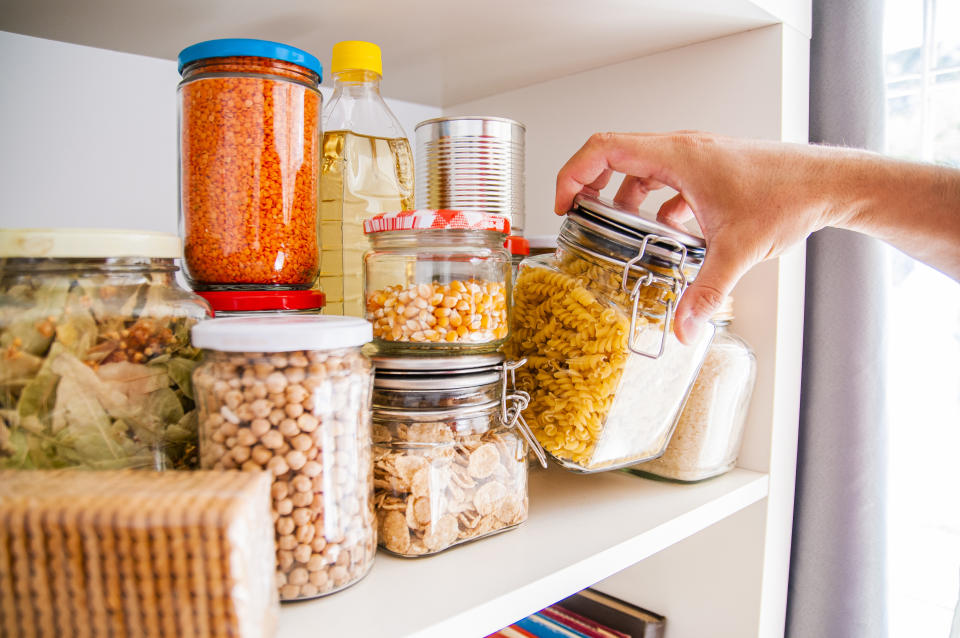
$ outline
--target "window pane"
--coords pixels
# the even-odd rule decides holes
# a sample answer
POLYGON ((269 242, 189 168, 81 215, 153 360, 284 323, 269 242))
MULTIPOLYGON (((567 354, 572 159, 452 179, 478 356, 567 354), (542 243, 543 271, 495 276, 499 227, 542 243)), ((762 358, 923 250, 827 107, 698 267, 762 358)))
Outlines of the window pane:
POLYGON ((933 138, 933 161, 940 163, 945 163, 960 167, 960 79, 952 82, 942 82, 935 84, 932 88, 932 102, 931 115, 933 138))
MULTIPOLYGON (((923 41, 923 0, 887 0, 884 4, 884 51, 886 55, 910 49, 920 49, 923 41)), ((956 2, 956 0, 947 0, 947 2, 956 2)))
POLYGON ((918 93, 888 99, 886 134, 887 153, 898 157, 911 158, 919 158, 922 153, 922 115, 921 100, 918 93))
POLYGON ((956 0, 938 0, 936 3, 934 29, 934 68, 946 68, 960 65, 960 3, 956 0))

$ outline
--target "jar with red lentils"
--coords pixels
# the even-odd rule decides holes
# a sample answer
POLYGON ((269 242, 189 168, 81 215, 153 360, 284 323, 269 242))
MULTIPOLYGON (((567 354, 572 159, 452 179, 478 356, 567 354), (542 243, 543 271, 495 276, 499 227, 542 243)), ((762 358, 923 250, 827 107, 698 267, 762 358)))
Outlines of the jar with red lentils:
POLYGON ((272 504, 277 553, 277 583, 281 600, 294 600, 330 594, 360 580, 371 568, 377 546, 373 494, 371 413, 372 365, 360 348, 370 340, 370 323, 358 318, 327 316, 273 316, 212 319, 207 327, 192 331, 193 346, 203 349, 203 361, 193 374, 200 434, 200 461, 203 469, 267 471, 273 475, 272 504))
POLYGON ((317 217, 322 97, 319 88, 323 71, 317 58, 295 47, 267 41, 246 39, 223 39, 194 44, 179 53, 178 66, 183 79, 179 85, 180 199, 180 224, 184 240, 185 276, 194 290, 251 289, 309 289, 319 271, 317 217))
POLYGON ((402 354, 444 353, 448 354, 493 352, 504 342, 508 333, 510 305, 511 257, 503 245, 510 228, 506 217, 488 213, 445 210, 415 210, 377 215, 364 222, 364 230, 371 243, 371 250, 364 255, 366 317, 373 325, 374 342, 380 352, 402 354))

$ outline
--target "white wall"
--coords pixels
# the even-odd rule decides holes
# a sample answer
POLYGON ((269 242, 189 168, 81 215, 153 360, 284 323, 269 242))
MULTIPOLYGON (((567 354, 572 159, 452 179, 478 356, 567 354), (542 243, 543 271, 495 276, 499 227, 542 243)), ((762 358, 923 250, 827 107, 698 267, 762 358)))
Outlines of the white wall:
MULTIPOLYGON (((180 79, 175 62, 0 32, 0 59, 7 61, 0 72, 0 139, 4 145, 0 157, 0 227, 80 226, 143 229, 177 232, 177 186, 176 87, 180 79)), ((440 115, 440 108, 387 100, 410 136, 417 122, 440 115)))
MULTIPOLYGON (((555 176, 561 165, 596 131, 662 131, 696 129, 749 137, 779 139, 781 135, 780 101, 781 91, 781 60, 778 54, 781 44, 780 26, 771 26, 589 71, 444 109, 444 115, 487 115, 515 118, 526 125, 526 235, 556 233, 562 220, 553 215, 555 176)), ((663 198, 651 198, 651 206, 663 198)))

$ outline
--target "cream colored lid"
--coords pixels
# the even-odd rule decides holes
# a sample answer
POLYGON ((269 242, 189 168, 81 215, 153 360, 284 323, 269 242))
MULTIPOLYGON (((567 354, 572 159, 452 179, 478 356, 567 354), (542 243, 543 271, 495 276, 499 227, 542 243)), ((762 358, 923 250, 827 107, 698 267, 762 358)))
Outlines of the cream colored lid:
POLYGON ((180 239, 176 235, 153 231, 83 228, 39 228, 35 229, 0 229, 0 257, 11 258, 100 258, 123 257, 163 258, 178 258, 182 256, 180 239))

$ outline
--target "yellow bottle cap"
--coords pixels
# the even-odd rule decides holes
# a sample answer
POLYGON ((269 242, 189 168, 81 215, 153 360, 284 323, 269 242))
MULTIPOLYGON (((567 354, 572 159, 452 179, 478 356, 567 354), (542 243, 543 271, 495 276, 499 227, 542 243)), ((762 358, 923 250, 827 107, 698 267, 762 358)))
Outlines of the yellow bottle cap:
POLYGON ((332 52, 331 72, 336 73, 346 70, 364 70, 374 72, 382 76, 382 60, 380 47, 372 43, 361 41, 343 41, 334 45, 332 52))

